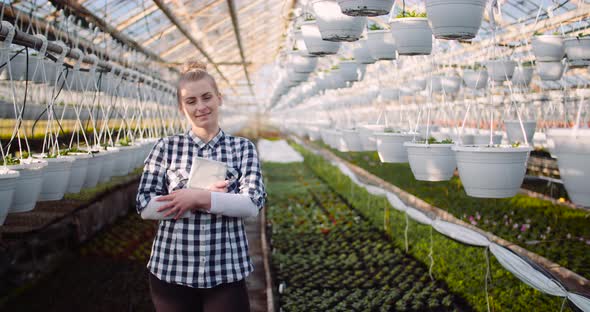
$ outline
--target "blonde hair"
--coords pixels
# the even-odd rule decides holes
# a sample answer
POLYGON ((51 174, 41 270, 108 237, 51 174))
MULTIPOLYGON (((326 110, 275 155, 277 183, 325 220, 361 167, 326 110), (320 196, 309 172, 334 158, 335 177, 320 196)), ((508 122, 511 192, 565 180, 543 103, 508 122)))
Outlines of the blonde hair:
POLYGON ((180 90, 185 83, 199 81, 203 79, 208 79, 218 96, 220 93, 216 82, 213 76, 209 74, 206 68, 206 64, 195 60, 191 60, 183 64, 181 70, 180 77, 177 83, 177 97, 179 106, 182 107, 180 90))

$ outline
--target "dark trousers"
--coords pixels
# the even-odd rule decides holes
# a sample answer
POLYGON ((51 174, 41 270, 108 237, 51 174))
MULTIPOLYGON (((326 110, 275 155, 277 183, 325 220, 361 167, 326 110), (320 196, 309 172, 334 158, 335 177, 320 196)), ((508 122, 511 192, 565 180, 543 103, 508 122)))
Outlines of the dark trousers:
POLYGON ((222 284, 212 288, 193 288, 181 285, 168 283, 159 279, 151 273, 149 273, 149 281, 151 297, 157 312, 243 312, 250 312, 248 293, 245 280, 235 282, 226 284, 222 284))

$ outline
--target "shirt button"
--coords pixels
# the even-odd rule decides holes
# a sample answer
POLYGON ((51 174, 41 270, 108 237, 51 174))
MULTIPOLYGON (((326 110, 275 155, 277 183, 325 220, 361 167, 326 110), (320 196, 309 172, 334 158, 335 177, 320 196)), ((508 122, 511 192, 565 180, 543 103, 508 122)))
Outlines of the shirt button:
POLYGON ((201 262, 205 262, 206 258, 205 260, 205 257, 201 257, 201 262))
POLYGON ((205 230, 206 227, 205 226, 201 226, 201 230, 205 230))

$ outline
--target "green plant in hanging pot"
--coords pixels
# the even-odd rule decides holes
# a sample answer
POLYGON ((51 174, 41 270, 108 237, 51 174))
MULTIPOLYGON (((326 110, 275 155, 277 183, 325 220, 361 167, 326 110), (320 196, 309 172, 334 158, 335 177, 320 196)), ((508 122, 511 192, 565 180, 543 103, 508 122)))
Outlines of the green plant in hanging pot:
POLYGON ((556 32, 553 34, 547 35, 540 33, 535 33, 531 40, 531 44, 532 52, 535 57, 535 61, 547 62, 552 61, 550 62, 560 61, 564 58, 565 54, 565 49, 564 38, 560 33, 556 32))
POLYGON ((378 60, 392 60, 396 59, 397 55, 397 49, 395 39, 392 37, 391 32, 380 25, 376 23, 369 25, 367 36, 367 47, 372 58, 378 60))
POLYGON ((314 0, 309 2, 313 8, 314 14, 317 19, 317 23, 323 40, 339 42, 345 41, 348 42, 357 41, 362 33, 367 22, 367 18, 363 16, 349 16, 342 13, 338 4, 332 0, 314 0))
POLYGON ((590 34, 586 33, 581 33, 576 36, 567 38, 564 41, 565 51, 568 61, 569 67, 580 67, 590 65, 590 34))
POLYGON ((487 198, 505 198, 515 196, 520 188, 526 171, 526 165, 529 154, 532 148, 528 146, 494 145, 474 145, 472 146, 453 146, 452 149, 455 153, 459 174, 467 195, 474 197, 487 198))
POLYGON ((461 39, 470 39, 475 38, 481 25, 486 4, 486 0, 459 1, 449 0, 426 0, 425 3, 428 20, 435 38, 440 39, 456 40, 461 39))
POLYGON ((9 169, 8 165, 9 166, 17 165, 21 162, 17 159, 15 159, 10 155, 6 155, 4 159, 0 159, 0 165, 3 165, 0 169, 0 196, 3 200, 0 203, 0 226, 2 226, 8 214, 9 209, 11 208, 15 191, 16 185, 20 175, 20 173, 16 170, 9 169))
POLYGON ((63 155, 63 151, 60 150, 59 152, 55 149, 50 149, 51 151, 46 153, 36 154, 33 156, 38 159, 42 159, 46 161, 47 165, 44 170, 43 177, 43 181, 38 201, 61 200, 67 191, 71 174, 71 169, 75 161, 75 157, 63 155))
POLYGON ((2 163, 8 170, 17 171, 19 174, 14 187, 14 194, 12 199, 12 203, 8 210, 8 213, 27 212, 33 210, 34 208, 40 193, 43 181, 44 170, 47 165, 47 160, 29 157, 29 154, 26 150, 21 153, 15 153, 15 156, 11 155, 6 155, 4 159, 2 159, 2 163))
POLYGON ((425 12, 421 12, 410 10, 403 10, 396 16, 398 17, 390 21, 391 32, 396 44, 397 50, 400 55, 429 55, 432 50, 432 32, 428 23, 425 12))
POLYGON ((423 181, 449 181, 453 176, 456 166, 455 156, 451 148, 454 144, 453 140, 449 138, 439 141, 435 138, 431 136, 426 140, 414 142, 405 142, 404 146, 407 150, 410 167, 416 180, 423 181))

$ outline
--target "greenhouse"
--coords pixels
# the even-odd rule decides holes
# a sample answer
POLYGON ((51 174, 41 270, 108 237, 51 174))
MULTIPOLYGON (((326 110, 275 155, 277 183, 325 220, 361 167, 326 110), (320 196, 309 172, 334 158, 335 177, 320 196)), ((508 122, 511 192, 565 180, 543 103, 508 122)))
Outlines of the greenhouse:
POLYGON ((590 95, 590 2, 583 0, 115 0, 0 0, 0 311, 266 311, 271 312, 322 311, 575 311, 590 312, 590 182, 590 95))

